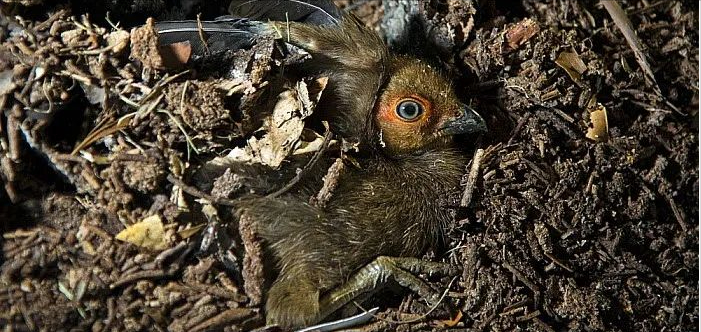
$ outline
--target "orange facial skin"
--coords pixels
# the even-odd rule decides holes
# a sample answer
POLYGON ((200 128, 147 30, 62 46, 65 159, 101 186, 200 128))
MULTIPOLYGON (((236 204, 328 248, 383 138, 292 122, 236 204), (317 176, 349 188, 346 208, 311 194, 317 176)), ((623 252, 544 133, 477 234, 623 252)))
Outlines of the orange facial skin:
POLYGON ((415 94, 411 94, 407 96, 396 96, 390 99, 387 103, 383 103, 379 105, 379 110, 377 116, 378 121, 389 122, 389 123, 396 122, 401 125, 405 125, 414 124, 418 126, 423 126, 432 117, 433 111, 432 103, 420 95, 415 94), (403 101, 415 101, 422 107, 423 111, 417 118, 410 120, 405 119, 399 116, 397 112, 397 108, 403 101))
POLYGON ((423 62, 413 59, 398 58, 395 64, 399 73, 390 79, 376 104, 374 121, 379 133, 376 139, 387 155, 400 158, 403 154, 426 151, 427 149, 444 147, 450 139, 441 133, 442 125, 455 118, 460 116, 462 105, 455 95, 449 82, 434 70, 423 62), (402 101, 413 100, 423 107, 423 112, 415 119, 408 120, 398 116, 397 107, 402 101))

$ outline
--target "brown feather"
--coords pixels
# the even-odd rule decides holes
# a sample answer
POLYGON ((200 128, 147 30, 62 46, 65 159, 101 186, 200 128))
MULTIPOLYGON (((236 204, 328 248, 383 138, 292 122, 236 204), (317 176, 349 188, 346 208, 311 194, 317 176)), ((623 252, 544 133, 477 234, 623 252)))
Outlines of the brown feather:
POLYGON ((334 132, 348 139, 359 141, 364 152, 357 159, 361 167, 352 167, 340 177, 336 190, 324 208, 314 207, 307 203, 319 184, 328 164, 322 165, 294 191, 280 197, 255 197, 242 203, 237 211, 256 218, 259 235, 266 241, 268 253, 277 263, 279 274, 269 292, 266 307, 268 322, 290 327, 310 324, 319 319, 319 296, 342 283, 352 273, 378 256, 418 256, 437 240, 442 228, 451 218, 448 209, 439 204, 441 196, 458 188, 465 162, 463 155, 452 148, 452 137, 441 135, 442 125, 460 116, 463 106, 454 93, 450 82, 424 62, 416 59, 392 55, 376 34, 350 15, 345 15, 337 26, 323 26, 292 22, 272 22, 271 26, 283 40, 310 51, 313 60, 299 68, 302 72, 329 76, 329 82, 317 110, 330 123, 334 132), (411 96, 425 103, 424 115, 417 121, 404 121, 395 114, 397 100, 411 96))

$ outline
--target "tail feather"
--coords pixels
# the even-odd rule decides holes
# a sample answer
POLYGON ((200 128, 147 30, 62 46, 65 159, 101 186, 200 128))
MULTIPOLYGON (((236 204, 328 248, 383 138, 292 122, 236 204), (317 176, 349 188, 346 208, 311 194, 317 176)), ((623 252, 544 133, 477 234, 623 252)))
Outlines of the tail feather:
POLYGON ((229 12, 234 16, 247 18, 264 21, 268 20, 273 21, 290 21, 318 25, 334 25, 338 24, 342 17, 343 13, 331 0, 277 0, 273 1, 247 0, 234 0, 230 3, 229 12))
POLYGON ((224 18, 213 21, 196 21, 192 20, 182 21, 167 21, 157 22, 156 26, 159 36, 159 42, 162 46, 180 42, 189 42, 193 50, 193 54, 200 55, 204 55, 207 50, 213 53, 221 52, 227 50, 233 49, 233 50, 251 47, 264 31, 264 23, 238 18, 224 18))

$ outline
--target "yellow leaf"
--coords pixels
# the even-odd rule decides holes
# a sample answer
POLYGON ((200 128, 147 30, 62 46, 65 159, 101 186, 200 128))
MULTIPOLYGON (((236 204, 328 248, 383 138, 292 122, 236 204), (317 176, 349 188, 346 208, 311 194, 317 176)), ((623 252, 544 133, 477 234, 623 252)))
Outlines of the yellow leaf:
POLYGON ((569 52, 561 52, 555 62, 559 67, 563 68, 573 81, 579 85, 581 85, 581 79, 582 75, 587 69, 587 67, 577 52, 573 49, 569 52))
POLYGON ((605 107, 601 104, 597 104, 595 108, 590 111, 590 124, 586 134, 586 137, 597 142, 607 141, 609 137, 608 128, 607 111, 605 107))
POLYGON ((161 250, 165 249, 167 245, 165 237, 164 227, 160 217, 157 215, 152 215, 135 224, 128 227, 116 235, 116 239, 142 247, 154 250, 161 250))

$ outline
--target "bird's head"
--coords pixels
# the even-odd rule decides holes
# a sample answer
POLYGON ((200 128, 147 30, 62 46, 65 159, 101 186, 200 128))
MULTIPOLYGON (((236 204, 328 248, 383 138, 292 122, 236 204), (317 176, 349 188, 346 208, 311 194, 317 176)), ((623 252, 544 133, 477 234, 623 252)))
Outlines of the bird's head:
POLYGON ((412 58, 398 57, 391 61, 390 75, 375 104, 373 115, 373 129, 370 134, 378 147, 389 157, 421 153, 428 150, 437 150, 447 148, 452 142, 453 135, 485 132, 487 128, 483 119, 472 109, 458 100, 450 82, 424 62, 412 58))

